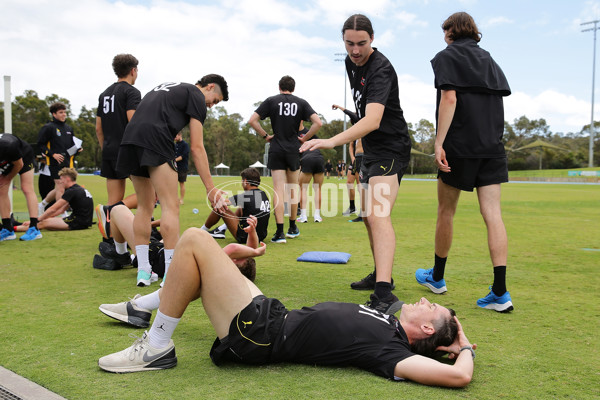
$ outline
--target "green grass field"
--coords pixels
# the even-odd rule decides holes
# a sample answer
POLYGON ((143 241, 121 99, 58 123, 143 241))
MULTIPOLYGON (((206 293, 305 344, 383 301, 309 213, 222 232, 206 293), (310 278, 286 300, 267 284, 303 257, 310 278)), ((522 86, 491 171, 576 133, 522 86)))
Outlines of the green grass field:
MULTIPOLYGON (((264 367, 229 366, 216 368, 207 355, 215 336, 199 301, 189 307, 174 335, 179 361, 177 368, 163 371, 119 375, 102 372, 96 365, 99 357, 128 347, 134 340, 127 335, 144 333, 103 316, 98 310, 99 304, 124 301, 138 293, 147 294, 159 287, 136 288, 134 270, 104 271, 92 269, 92 262, 100 237, 96 226, 80 232, 43 232, 45 238, 29 243, 16 241, 0 243, 0 364, 69 399, 379 399, 396 397, 404 399, 522 399, 597 398, 600 375, 598 332, 600 317, 599 273, 600 257, 600 185, 523 184, 513 183, 503 185, 503 214, 509 237, 508 285, 516 310, 507 315, 477 308, 474 301, 486 294, 493 277, 487 250, 485 225, 480 217, 475 194, 463 193, 455 221, 455 237, 446 272, 447 295, 434 295, 414 281, 414 269, 432 264, 436 205, 436 182, 404 180, 393 213, 397 246, 394 271, 397 297, 412 302, 423 296, 455 309, 471 342, 479 344, 473 381, 467 388, 455 390, 388 381, 360 370, 296 365, 275 365, 264 367)), ((300 225, 301 236, 283 245, 268 244, 267 255, 257 260, 257 283, 267 295, 279 298, 290 309, 325 301, 366 302, 369 293, 349 290, 349 283, 371 272, 372 261, 364 225, 348 223, 342 215, 326 218, 322 224, 309 223, 300 225), (347 265, 297 263, 296 257, 308 250, 346 251, 353 255, 347 265)), ((181 229, 202 225, 208 211, 199 177, 188 178, 186 204, 181 207, 181 229)), ((104 180, 96 176, 81 176, 79 180, 93 195, 96 203, 106 201, 104 180)), ((20 216, 26 210, 21 192, 14 191, 15 209, 20 216)), ((340 214, 345 207, 340 190, 335 204, 340 214)), ((219 177, 218 182, 236 181, 240 178, 219 177)), ((220 245, 234 241, 229 235, 220 245)), ((275 230, 272 216, 270 234, 275 230)))

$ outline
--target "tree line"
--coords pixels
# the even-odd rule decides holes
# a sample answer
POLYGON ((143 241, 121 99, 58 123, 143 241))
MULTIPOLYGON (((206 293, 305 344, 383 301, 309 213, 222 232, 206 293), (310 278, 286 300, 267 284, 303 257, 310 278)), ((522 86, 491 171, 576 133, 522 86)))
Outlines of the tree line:
MULTIPOLYGON (((544 119, 530 120, 524 115, 510 123, 505 121, 503 140, 508 156, 509 170, 524 170, 539 169, 540 161, 543 169, 570 169, 586 167, 588 163, 589 139, 589 124, 582 127, 581 131, 564 134, 552 132, 544 119), (544 147, 525 149, 520 148, 536 140, 541 140, 558 148, 544 147)), ((49 105, 57 101, 63 102, 67 107, 68 118, 66 122, 73 127, 75 135, 83 141, 84 151, 77 156, 77 167, 83 171, 97 170, 101 164, 101 151, 95 133, 96 108, 81 107, 78 117, 74 117, 69 100, 53 93, 42 100, 34 90, 26 90, 22 95, 16 96, 12 104, 12 120, 13 134, 32 144, 36 143, 39 129, 52 118, 49 113, 49 105)), ((230 167, 230 174, 236 174, 257 161, 263 162, 266 148, 265 140, 255 134, 239 113, 228 114, 225 108, 218 106, 208 110, 204 126, 204 142, 211 167, 223 163, 230 167)), ((409 131, 414 149, 426 155, 412 155, 411 171, 415 173, 434 173, 436 168, 430 155, 434 153, 435 128, 433 123, 424 118, 416 123, 408 123, 409 131)), ((335 119, 327 122, 320 114, 324 124, 316 136, 328 139, 343 130, 343 120, 335 119)), ((343 158, 343 146, 322 151, 325 159, 330 159, 334 164, 343 158)), ((600 141, 595 140, 594 165, 600 165, 600 141)), ((268 133, 272 133, 270 121, 265 120, 260 123, 268 133)), ((186 127, 183 133, 184 139, 189 142, 189 131, 186 127)), ((4 115, 3 110, 0 114, 0 126, 4 127, 4 115)), ((594 122, 594 129, 600 128, 600 122, 594 122)), ((196 173, 193 163, 190 164, 191 173, 196 173)), ((0 102, 0 108, 4 109, 4 104, 0 102)))

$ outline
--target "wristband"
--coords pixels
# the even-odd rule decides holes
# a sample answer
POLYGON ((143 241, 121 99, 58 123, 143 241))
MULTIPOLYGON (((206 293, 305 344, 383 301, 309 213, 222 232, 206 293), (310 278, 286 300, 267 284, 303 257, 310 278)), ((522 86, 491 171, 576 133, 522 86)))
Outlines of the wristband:
POLYGON ((475 352, 471 346, 465 346, 461 348, 460 347, 459 353, 463 351, 464 350, 469 350, 472 354, 472 358, 475 359, 475 352))
POLYGON ((265 139, 266 140, 268 136, 268 134, 264 136, 263 135, 263 139, 265 139))

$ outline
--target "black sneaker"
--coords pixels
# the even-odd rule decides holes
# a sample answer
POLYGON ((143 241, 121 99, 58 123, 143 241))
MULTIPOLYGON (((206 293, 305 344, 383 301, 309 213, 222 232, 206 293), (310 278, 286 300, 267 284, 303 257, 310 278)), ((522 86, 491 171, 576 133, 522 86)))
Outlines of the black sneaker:
POLYGON ((224 239, 225 237, 225 235, 226 229, 222 230, 221 231, 218 227, 214 229, 207 232, 214 238, 217 239, 224 239))
POLYGON ((271 242, 276 243, 286 243, 286 238, 284 233, 282 232, 276 232, 273 237, 272 236, 271 242))
POLYGON ((358 217, 354 219, 348 220, 348 222, 362 222, 363 220, 364 219, 360 216, 358 216, 358 217))
POLYGON ((113 260, 121 266, 131 265, 131 257, 129 252, 122 254, 117 253, 116 248, 112 245, 108 243, 104 242, 99 242, 99 251, 102 257, 113 260))
POLYGON ((341 214, 344 216, 348 216, 352 214, 356 213, 356 209, 354 208, 349 207, 349 208, 341 214))
POLYGON ((290 227, 287 232, 286 237, 293 238, 295 238, 299 236, 300 234, 299 230, 297 226, 293 227, 295 228, 290 227))
MULTIPOLYGON (((375 285, 376 279, 374 273, 369 273, 366 277, 359 281, 353 282, 351 284, 351 288, 355 290, 373 290, 375 289, 375 285)), ((394 282, 392 277, 391 284, 391 290, 394 290, 395 288, 394 282)))
POLYGON ((382 313, 382 314, 393 315, 401 309, 404 302, 400 301, 395 295, 391 293, 388 297, 384 299, 379 299, 374 293, 370 295, 370 300, 366 302, 366 306, 382 313))

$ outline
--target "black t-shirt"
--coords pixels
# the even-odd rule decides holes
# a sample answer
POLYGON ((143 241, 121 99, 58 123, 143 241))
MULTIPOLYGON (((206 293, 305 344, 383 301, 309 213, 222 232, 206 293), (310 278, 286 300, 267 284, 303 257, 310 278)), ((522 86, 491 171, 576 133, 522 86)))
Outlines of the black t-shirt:
POLYGON ((242 216, 238 223, 238 229, 242 229, 248 226, 246 219, 251 215, 255 216, 258 220, 256 230, 259 240, 263 240, 267 235, 267 231, 271 208, 270 201, 265 192, 260 189, 255 188, 233 196, 229 199, 232 205, 238 207, 242 207, 242 216))
POLYGON ((190 118, 194 118, 204 124, 207 112, 206 102, 204 96, 197 86, 186 83, 163 83, 146 94, 139 105, 133 117, 127 126, 122 141, 121 145, 133 145, 152 150, 171 160, 175 158, 173 142, 174 138, 179 131, 189 124, 190 118))
POLYGON ((280 362, 293 362, 306 364, 352 366, 366 370, 389 379, 394 379, 394 370, 397 363, 413 355, 405 332, 393 316, 387 316, 365 306, 356 304, 327 302, 318 304, 312 307, 305 307, 300 310, 293 310, 288 313, 276 348, 273 349, 272 360, 280 362))
POLYGON ((63 199, 67 201, 72 209, 72 213, 71 216, 77 219, 80 223, 90 226, 92 225, 93 213, 94 209, 92 196, 87 189, 83 188, 77 184, 74 185, 66 189, 62 197, 63 199))
POLYGON ((188 172, 189 157, 190 149, 188 143, 183 140, 179 142, 175 142, 175 158, 181 156, 183 160, 177 161, 177 166, 178 172, 188 172))
POLYGON ((488 52, 480 48, 475 40, 466 38, 456 40, 435 56, 431 61, 435 76, 434 84, 437 90, 436 113, 436 122, 438 118, 441 90, 455 90, 457 99, 456 107, 453 119, 444 142, 443 147, 448 156, 467 158, 496 158, 505 157, 505 152, 502 137, 504 130, 504 117, 503 96, 511 95, 510 88, 503 72, 488 52))
POLYGON ((266 99, 255 111, 259 115, 261 120, 268 117, 270 118, 274 136, 270 143, 269 153, 275 152, 298 153, 300 145, 298 138, 298 130, 301 121, 309 121, 311 115, 316 113, 307 101, 291 94, 280 94, 266 99))
POLYGON ((400 104, 398 82, 398 77, 392 65, 387 58, 374 47, 374 51, 370 56, 366 64, 360 67, 353 63, 347 55, 345 62, 358 119, 364 118, 367 104, 376 103, 384 105, 385 109, 378 129, 371 132, 362 138, 365 160, 395 158, 407 162, 410 158, 410 152, 411 144, 407 125, 400 104))
MULTIPOLYGON (((306 161, 315 159, 320 160, 324 163, 324 159, 319 149, 315 149, 313 150, 305 151, 302 153, 300 153, 300 159, 301 163, 306 161)), ((298 131, 299 136, 303 136, 310 131, 306 128, 302 129, 299 133, 298 131)), ((318 139, 318 135, 313 135, 310 140, 317 139, 318 139)))
POLYGON ((13 163, 18 160, 24 157, 27 151, 28 144, 21 139, 11 134, 4 133, 0 133, 0 175, 8 175, 12 169, 13 163))
POLYGON ((67 167, 71 166, 73 156, 68 155, 67 150, 74 146, 73 133, 73 128, 65 123, 53 118, 53 120, 42 127, 38 134, 38 145, 41 153, 45 155, 49 166, 62 166, 67 167), (64 155, 64 161, 60 164, 51 156, 56 153, 64 155))
POLYGON ((141 100, 141 96, 140 91, 125 81, 122 81, 111 84, 99 97, 99 101, 97 111, 97 116, 101 118, 104 137, 102 156, 103 160, 116 160, 125 129, 128 123, 127 111, 136 109, 141 100))

